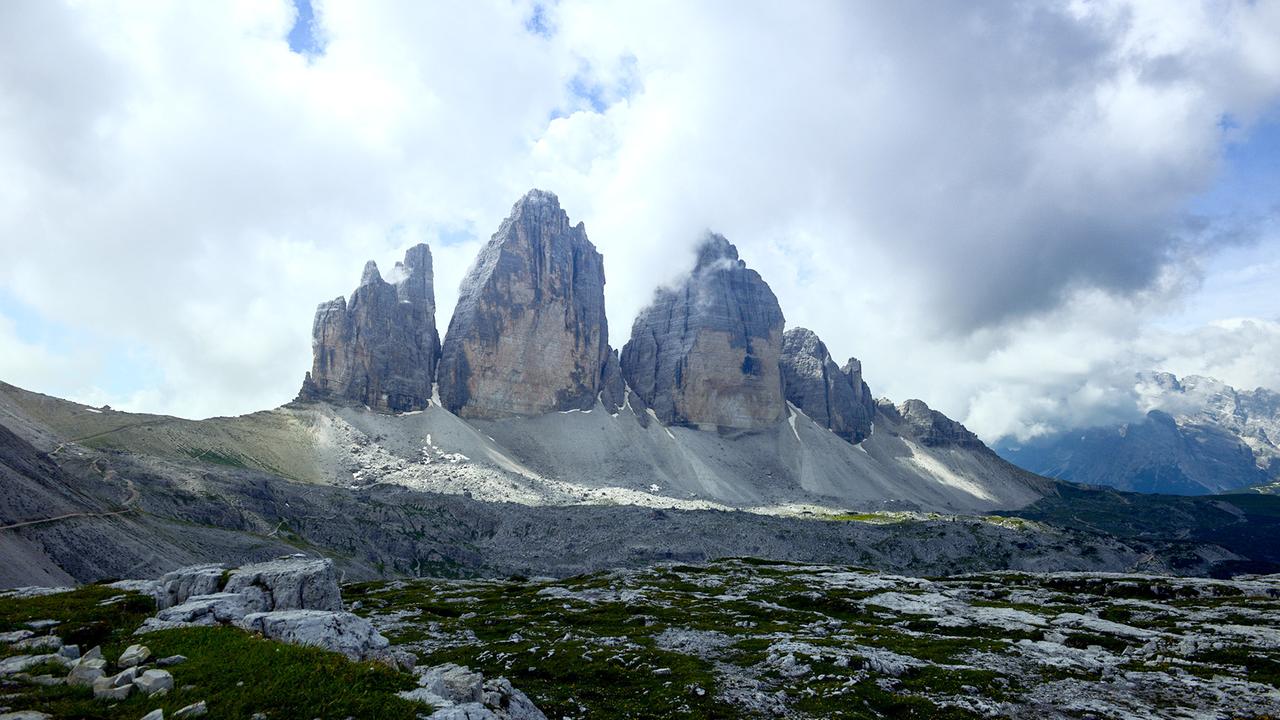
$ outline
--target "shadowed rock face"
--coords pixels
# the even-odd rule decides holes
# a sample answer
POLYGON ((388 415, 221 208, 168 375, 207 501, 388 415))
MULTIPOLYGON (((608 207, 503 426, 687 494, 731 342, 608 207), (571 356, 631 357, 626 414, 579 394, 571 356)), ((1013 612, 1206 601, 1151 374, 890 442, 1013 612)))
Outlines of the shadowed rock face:
POLYGON ((620 356, 623 376, 635 393, 664 423, 718 428, 753 429, 774 423, 786 414, 781 375, 779 367, 784 321, 777 299, 758 273, 747 268, 738 257, 737 249, 722 236, 711 234, 700 247, 694 270, 677 289, 659 289, 652 304, 640 313, 633 326, 631 337, 620 356))
POLYGON ((609 354, 603 290, 604 280, 602 257, 587 237, 583 223, 572 227, 555 194, 534 189, 521 199, 482 251, 462 284, 460 295, 444 344, 438 379, 441 402, 452 412, 466 418, 492 418, 591 408, 596 402, 609 354))
POLYGON ((341 297, 318 306, 313 327, 313 367, 304 380, 298 399, 306 402, 323 399, 342 400, 363 404, 378 411, 399 412, 422 409, 428 406, 441 342, 436 328, 432 262, 429 246, 420 243, 407 251, 403 263, 396 263, 394 284, 383 280, 374 261, 367 262, 360 284, 349 301, 341 297))
POLYGON ((928 447, 960 447, 991 452, 979 438, 960 423, 931 408, 923 401, 916 399, 910 399, 896 406, 886 400, 879 401, 876 408, 897 423, 902 433, 928 447))
POLYGON ((815 333, 805 328, 793 328, 784 334, 780 363, 784 377, 786 399, 811 418, 850 442, 857 443, 870 436, 875 407, 869 388, 862 379, 860 363, 852 357, 843 369, 834 363, 826 346, 815 333))

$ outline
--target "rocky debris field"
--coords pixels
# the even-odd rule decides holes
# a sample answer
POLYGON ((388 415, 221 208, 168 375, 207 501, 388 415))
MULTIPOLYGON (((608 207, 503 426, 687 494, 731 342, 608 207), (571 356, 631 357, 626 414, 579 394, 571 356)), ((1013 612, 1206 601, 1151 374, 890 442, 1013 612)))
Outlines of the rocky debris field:
POLYGON ((25 588, 0 594, 0 719, 61 717, 159 720, 180 717, 283 719, 402 718, 527 720, 593 718, 1272 718, 1280 716, 1280 575, 1221 580, 1099 573, 987 573, 924 579, 840 566, 729 559, 701 565, 666 564, 557 579, 514 576, 503 580, 418 579, 349 584, 340 589, 330 560, 294 556, 237 568, 206 565, 183 568, 158 578, 70 588, 25 588))
POLYGON ((918 717, 923 718, 1266 718, 1280 715, 1280 576, 1223 581, 1138 575, 1067 573, 990 573, 930 579, 881 574, 847 567, 728 560, 705 565, 664 565, 563 579, 427 580, 366 583, 345 588, 352 609, 398 646, 431 663, 449 662, 509 678, 552 718, 743 717, 838 718, 918 717))
POLYGON ((294 718, 428 718, 432 720, 547 720, 538 708, 504 677, 489 676, 455 664, 419 665, 414 652, 394 647, 366 619, 345 611, 331 561, 297 555, 233 569, 211 564, 181 568, 154 580, 130 580, 79 588, 26 588, 0 593, 0 720, 44 720, 50 718, 251 718, 255 720, 294 718), (93 649, 81 654, 81 643, 93 643, 93 649))

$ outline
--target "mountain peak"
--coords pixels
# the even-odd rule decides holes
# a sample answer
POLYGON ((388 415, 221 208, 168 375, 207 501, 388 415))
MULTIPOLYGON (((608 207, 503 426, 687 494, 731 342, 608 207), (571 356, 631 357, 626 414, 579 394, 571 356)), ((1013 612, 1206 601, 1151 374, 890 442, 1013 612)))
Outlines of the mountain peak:
POLYGON ((377 265, 375 261, 369 259, 364 266, 360 283, 360 287, 380 283, 383 281, 377 265))
POLYGON ((737 248, 722 235, 710 231, 698 245, 696 262, 694 272, 698 272, 723 260, 729 261, 740 266, 746 267, 740 259, 737 248))

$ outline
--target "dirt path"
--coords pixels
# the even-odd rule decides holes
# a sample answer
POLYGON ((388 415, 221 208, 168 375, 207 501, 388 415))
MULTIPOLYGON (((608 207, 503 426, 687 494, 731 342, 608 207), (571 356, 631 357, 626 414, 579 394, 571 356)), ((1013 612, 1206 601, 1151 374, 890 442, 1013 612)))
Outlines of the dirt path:
POLYGON ((52 517, 26 521, 0 526, 0 531, 8 530, 78 518, 98 518, 116 516, 134 512, 138 509, 134 507, 139 497, 139 493, 132 480, 126 479, 129 494, 124 502, 125 508, 116 511, 84 512, 70 513, 52 517))

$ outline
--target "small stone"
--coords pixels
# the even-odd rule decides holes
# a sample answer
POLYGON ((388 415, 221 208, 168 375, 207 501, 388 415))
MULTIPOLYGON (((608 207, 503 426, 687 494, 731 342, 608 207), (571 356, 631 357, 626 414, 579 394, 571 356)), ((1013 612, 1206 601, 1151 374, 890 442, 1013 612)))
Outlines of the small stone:
POLYGON ((58 654, 63 657, 73 660, 76 660, 80 658, 81 653, 78 645, 64 645, 59 649, 58 654))
POLYGON ((128 647, 120 657, 117 664, 122 667, 132 667, 143 663, 151 657, 151 651, 146 646, 134 644, 128 647))
POLYGON ((55 677, 51 675, 45 674, 42 675, 31 677, 28 680, 31 684, 43 686, 55 686, 64 684, 67 679, 60 677, 55 677))
POLYGON ((52 619, 46 619, 42 620, 30 621, 25 623, 28 627, 34 630, 42 630, 52 628, 60 624, 60 621, 52 619))
POLYGON ((188 659, 182 655, 172 655, 158 660, 156 664, 161 667, 169 667, 183 663, 188 659))
POLYGON ((86 660, 103 659, 102 651, 100 646, 96 646, 89 651, 81 656, 82 661, 86 660))
POLYGON ((142 717, 141 720, 164 720, 164 716, 163 709, 155 709, 142 717))
POLYGON ((42 712, 26 710, 25 711, 7 712, 0 715, 0 720, 52 720, 52 716, 42 712))
POLYGON ((139 690, 149 696, 168 692, 174 688, 173 676, 167 670, 148 669, 133 681, 139 690))

